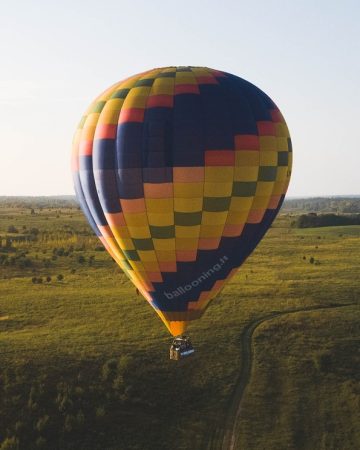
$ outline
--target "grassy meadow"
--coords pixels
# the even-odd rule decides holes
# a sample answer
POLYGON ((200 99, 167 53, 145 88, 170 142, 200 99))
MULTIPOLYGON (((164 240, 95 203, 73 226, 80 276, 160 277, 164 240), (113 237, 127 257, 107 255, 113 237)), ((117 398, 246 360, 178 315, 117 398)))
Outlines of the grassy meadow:
POLYGON ((236 450, 353 450, 360 447, 360 357, 359 352, 360 330, 360 226, 297 229, 289 227, 294 213, 281 214, 251 257, 211 305, 202 319, 188 329, 196 350, 194 357, 178 362, 168 360, 168 351, 171 340, 166 328, 94 237, 80 210, 74 205, 32 207, 6 203, 0 207, 0 450, 135 450, 196 450, 209 449, 213 429, 226 429, 229 408, 242 363, 241 338, 244 329, 253 321, 275 313, 284 313, 264 322, 255 329, 252 341, 253 362, 250 379, 243 396, 240 418, 236 426, 236 450), (315 306, 334 307, 315 310, 305 310, 315 306), (293 309, 305 309, 294 314, 293 309))

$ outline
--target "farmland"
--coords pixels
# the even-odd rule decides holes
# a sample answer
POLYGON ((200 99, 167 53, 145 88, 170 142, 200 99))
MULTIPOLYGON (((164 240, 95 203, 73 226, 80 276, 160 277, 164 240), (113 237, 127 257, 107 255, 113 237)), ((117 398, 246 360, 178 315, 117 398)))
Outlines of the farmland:
POLYGON ((194 357, 176 363, 168 359, 168 349, 171 339, 164 326, 94 237, 81 212, 72 201, 65 199, 55 204, 49 201, 27 203, 3 202, 0 208, 0 449, 99 450, 229 448, 231 439, 233 448, 245 450, 260 449, 352 450, 360 447, 359 321, 360 277, 360 225, 298 229, 290 227, 295 211, 282 213, 253 254, 215 300, 202 319, 188 328, 197 352, 194 357), (241 375, 246 359, 248 367, 246 380, 241 375), (234 402, 238 391, 241 404, 234 402))

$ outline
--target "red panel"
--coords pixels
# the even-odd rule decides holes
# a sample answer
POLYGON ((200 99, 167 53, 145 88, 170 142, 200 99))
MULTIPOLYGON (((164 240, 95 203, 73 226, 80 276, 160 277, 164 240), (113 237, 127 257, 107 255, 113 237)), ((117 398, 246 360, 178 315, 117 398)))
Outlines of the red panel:
POLYGON ((280 111, 276 109, 270 111, 273 122, 284 122, 284 119, 280 111))
POLYGON ((144 118, 144 109, 138 108, 131 108, 127 109, 121 109, 120 115, 119 118, 119 123, 130 122, 143 122, 144 118))
POLYGON ((218 82, 214 77, 210 76, 197 76, 196 79, 199 85, 200 84, 218 84, 218 82))
POLYGON ((117 128, 117 124, 101 124, 96 127, 94 139, 115 139, 116 135, 117 128))
POLYGON ((259 137, 256 135, 236 135, 235 138, 235 149, 238 150, 260 150, 259 137))
POLYGON ((173 96, 169 95, 150 95, 148 99, 147 104, 147 108, 158 107, 173 107, 173 96))
POLYGON ((205 165, 208 166, 233 166, 235 162, 235 152, 231 150, 209 150, 205 151, 205 165))
POLYGON ((200 94, 199 89, 197 84, 179 84, 175 86, 175 94, 186 94, 190 93, 195 94, 200 94))
POLYGON ((93 141, 91 140, 81 140, 79 144, 79 155, 87 156, 91 156, 92 155, 93 141))
POLYGON ((276 136, 276 132, 274 123, 269 121, 258 121, 257 124, 258 131, 260 136, 276 136))

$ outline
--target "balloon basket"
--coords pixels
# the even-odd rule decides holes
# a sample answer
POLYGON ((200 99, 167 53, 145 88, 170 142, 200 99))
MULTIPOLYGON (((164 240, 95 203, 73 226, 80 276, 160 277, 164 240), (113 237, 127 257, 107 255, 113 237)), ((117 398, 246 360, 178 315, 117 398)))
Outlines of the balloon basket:
POLYGON ((178 360, 183 359, 194 354, 195 351, 188 336, 179 336, 175 337, 170 347, 170 359, 173 360, 178 360))

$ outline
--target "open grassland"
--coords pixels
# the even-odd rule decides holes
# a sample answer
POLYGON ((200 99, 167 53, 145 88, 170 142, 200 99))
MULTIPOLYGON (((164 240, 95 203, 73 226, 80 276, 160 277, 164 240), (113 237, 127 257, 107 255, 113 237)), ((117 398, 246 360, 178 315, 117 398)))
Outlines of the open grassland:
POLYGON ((0 449, 92 450, 177 449, 201 450, 207 448, 214 429, 225 430, 229 408, 242 366, 241 336, 250 323, 274 313, 320 306, 340 306, 336 308, 285 314, 264 322, 255 329, 252 338, 252 362, 250 378, 243 394, 240 418, 236 425, 235 449, 264 449, 353 450, 360 447, 359 424, 359 369, 360 226, 298 230, 290 228, 291 217, 283 214, 233 280, 213 302, 202 320, 192 325, 189 331, 196 349, 195 356, 178 363, 168 360, 169 335, 159 319, 100 246, 77 208, 25 208, 7 207, 0 209, 1 262, 0 269, 0 449))

